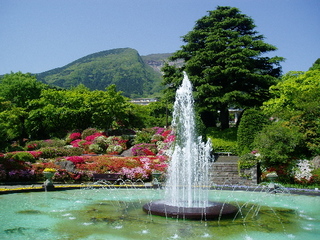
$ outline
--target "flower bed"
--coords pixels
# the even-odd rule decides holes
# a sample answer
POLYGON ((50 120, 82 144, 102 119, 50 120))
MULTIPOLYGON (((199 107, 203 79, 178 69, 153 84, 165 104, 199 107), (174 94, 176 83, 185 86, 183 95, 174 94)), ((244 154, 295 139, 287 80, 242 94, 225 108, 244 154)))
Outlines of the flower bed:
POLYGON ((168 164, 168 158, 165 152, 170 148, 170 144, 175 140, 170 130, 162 128, 154 128, 150 130, 154 135, 148 143, 140 143, 133 147, 136 156, 127 157, 115 156, 130 147, 128 136, 107 136, 104 132, 94 129, 90 129, 82 133, 76 132, 68 134, 65 140, 43 140, 27 142, 25 147, 28 151, 11 152, 4 154, 0 154, 0 182, 14 181, 18 182, 23 181, 44 181, 43 171, 46 169, 55 169, 53 181, 65 183, 79 183, 93 180, 93 174, 121 174, 126 179, 135 180, 140 179, 150 181, 152 172, 165 172, 168 164), (65 162, 69 164, 60 164, 65 162))

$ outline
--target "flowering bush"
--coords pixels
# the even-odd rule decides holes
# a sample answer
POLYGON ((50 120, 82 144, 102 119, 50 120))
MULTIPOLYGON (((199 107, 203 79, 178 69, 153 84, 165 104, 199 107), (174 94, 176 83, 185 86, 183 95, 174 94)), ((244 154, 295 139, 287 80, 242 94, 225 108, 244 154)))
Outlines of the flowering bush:
POLYGON ((94 128, 88 128, 84 130, 81 135, 82 135, 82 139, 87 139, 85 138, 96 133, 100 132, 98 129, 94 128))
POLYGON ((40 151, 42 152, 41 157, 46 158, 51 158, 67 156, 74 156, 83 154, 84 150, 82 148, 78 148, 56 147, 48 147, 44 148, 41 148, 40 151))
POLYGON ((73 141, 70 143, 73 147, 75 147, 79 148, 84 146, 84 144, 86 141, 81 139, 77 139, 73 141))
POLYGON ((66 138, 66 142, 69 143, 75 140, 80 139, 81 139, 81 133, 79 132, 73 132, 75 133, 70 133, 66 138))
POLYGON ((143 143, 135 145, 132 149, 132 154, 135 156, 143 156, 147 155, 151 156, 155 156, 157 152, 157 146, 156 144, 152 144, 143 143))
POLYGON ((55 173, 57 170, 53 168, 46 168, 42 171, 45 172, 51 172, 55 173))
POLYGON ((26 145, 27 150, 29 150, 29 151, 37 149, 38 145, 39 144, 33 143, 26 145))
POLYGON ((123 147, 120 145, 116 145, 110 144, 112 145, 109 145, 106 151, 108 154, 112 154, 116 155, 121 153, 122 151, 123 153, 123 147))
POLYGON ((44 181, 43 170, 56 169, 54 176, 54 180, 63 182, 92 180, 92 173, 122 173, 129 179, 150 179, 151 172, 166 172, 168 158, 164 155, 158 155, 166 152, 174 139, 174 135, 171 134, 171 130, 164 128, 152 128, 143 130, 138 140, 148 139, 148 142, 137 145, 132 149, 136 156, 132 157, 123 157, 111 156, 111 154, 119 154, 128 148, 128 139, 133 136, 106 136, 104 132, 91 128, 81 132, 74 132, 67 135, 66 140, 52 139, 28 142, 25 147, 28 151, 13 152, 5 154, 0 154, 0 159, 1 163, 0 170, 0 179, 6 179, 21 180, 34 179, 40 181, 44 181), (61 160, 65 160, 73 162, 75 166, 75 171, 69 172, 57 164, 61 160), (93 155, 82 156, 83 153, 107 153, 108 155, 91 156, 93 155), (24 161, 26 157, 38 162, 32 163, 21 161, 20 154, 24 161), (20 156, 15 159, 12 157, 16 155, 20 156), (66 143, 71 145, 65 146, 66 143))
POLYGON ((26 143, 26 148, 29 150, 34 150, 46 147, 61 147, 65 145, 67 143, 63 140, 59 139, 48 139, 46 140, 41 140, 31 141, 26 143))
POLYGON ((98 153, 96 154, 103 153, 105 151, 104 148, 103 149, 100 145, 93 143, 88 145, 90 146, 88 147, 89 151, 89 152, 94 153, 98 153))
POLYGON ((148 129, 144 129, 141 131, 137 131, 136 134, 134 141, 134 144, 148 143, 151 142, 152 138, 152 137, 156 132, 157 131, 153 128, 146 128, 148 129))
POLYGON ((298 160, 296 167, 294 169, 294 173, 293 171, 295 181, 302 184, 311 182, 312 177, 312 171, 313 169, 310 163, 310 161, 306 160, 298 160))
POLYGON ((31 180, 33 179, 35 174, 33 170, 27 169, 25 170, 12 170, 8 172, 8 176, 10 180, 16 180, 22 181, 27 180, 31 180))
POLYGON ((55 173, 53 177, 53 180, 59 182, 65 182, 65 183, 71 180, 72 180, 72 179, 68 172, 64 169, 60 169, 56 172, 55 173))
POLYGON ((102 134, 104 133, 98 132, 95 133, 86 137, 85 140, 88 142, 92 142, 97 138, 101 136, 102 136, 106 137, 102 134))
POLYGON ((149 178, 150 174, 147 170, 141 167, 129 168, 123 167, 120 172, 120 174, 124 175, 127 179, 134 180, 138 179, 145 180, 149 178))
POLYGON ((78 164, 85 163, 85 158, 82 156, 72 156, 64 158, 68 161, 70 161, 74 163, 74 164, 78 164))

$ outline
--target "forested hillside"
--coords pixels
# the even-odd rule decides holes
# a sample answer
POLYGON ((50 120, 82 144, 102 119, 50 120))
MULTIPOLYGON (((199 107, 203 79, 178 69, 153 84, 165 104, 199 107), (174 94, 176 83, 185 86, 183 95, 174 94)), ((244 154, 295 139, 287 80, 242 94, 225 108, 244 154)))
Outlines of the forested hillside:
POLYGON ((115 84, 118 91, 122 91, 125 96, 133 98, 138 97, 157 96, 161 90, 161 73, 155 70, 145 62, 136 50, 129 48, 120 48, 100 52, 89 55, 79 59, 65 66, 37 74, 37 79, 48 84, 64 88, 74 87, 80 84, 83 84, 91 90, 105 90, 106 87, 112 84, 115 84))

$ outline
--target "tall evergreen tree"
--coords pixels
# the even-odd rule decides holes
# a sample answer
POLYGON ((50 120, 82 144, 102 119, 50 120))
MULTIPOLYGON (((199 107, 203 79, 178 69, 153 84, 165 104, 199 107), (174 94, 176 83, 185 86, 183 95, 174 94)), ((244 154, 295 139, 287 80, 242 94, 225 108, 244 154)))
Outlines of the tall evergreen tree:
MULTIPOLYGON (((185 65, 179 70, 185 70, 188 74, 192 82, 195 89, 195 96, 203 121, 207 126, 211 126, 215 124, 214 118, 215 114, 219 112, 221 128, 224 129, 229 127, 229 116, 228 107, 235 107, 258 106, 268 98, 268 90, 270 86, 274 84, 281 73, 280 63, 284 58, 261 56, 264 54, 277 49, 275 46, 265 43, 263 35, 259 35, 254 29, 255 27, 253 19, 241 13, 238 8, 218 6, 216 10, 207 12, 210 13, 197 21, 193 30, 186 34, 182 39, 186 44, 172 56, 171 60, 184 59, 185 65)), ((163 68, 164 74, 164 83, 174 89, 177 84, 177 72, 176 67, 167 65, 163 68)))

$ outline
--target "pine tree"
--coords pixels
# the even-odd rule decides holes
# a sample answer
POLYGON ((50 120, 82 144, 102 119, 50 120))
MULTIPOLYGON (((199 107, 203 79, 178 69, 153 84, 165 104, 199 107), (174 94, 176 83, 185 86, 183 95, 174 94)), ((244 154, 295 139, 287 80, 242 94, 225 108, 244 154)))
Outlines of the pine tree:
MULTIPOLYGON (((171 60, 184 59, 185 65, 179 70, 185 70, 188 74, 192 82, 195 89, 195 96, 202 119, 206 126, 212 126, 215 124, 214 119, 215 114, 219 113, 221 128, 224 129, 229 127, 229 118, 228 107, 247 107, 258 106, 268 98, 268 90, 270 86, 274 84, 281 73, 281 67, 279 63, 284 59, 280 57, 272 57, 262 56, 263 54, 278 49, 274 46, 263 42, 264 36, 259 34, 255 29, 254 21, 249 17, 241 13, 238 8, 230 7, 223 7, 219 6, 216 10, 207 12, 210 13, 197 21, 193 30, 186 34, 182 39, 186 44, 172 56, 171 60)), ((177 85, 170 72, 176 75, 175 66, 166 65, 164 68, 164 73, 165 84, 172 86, 177 85)))

